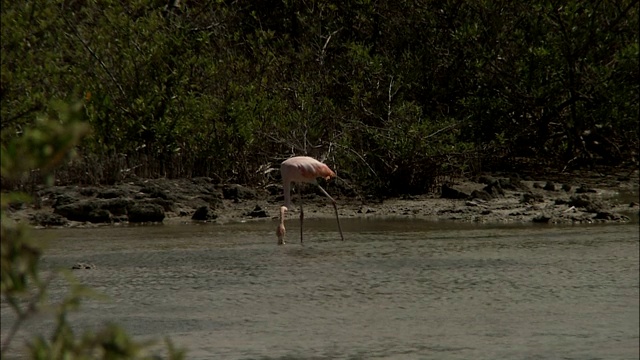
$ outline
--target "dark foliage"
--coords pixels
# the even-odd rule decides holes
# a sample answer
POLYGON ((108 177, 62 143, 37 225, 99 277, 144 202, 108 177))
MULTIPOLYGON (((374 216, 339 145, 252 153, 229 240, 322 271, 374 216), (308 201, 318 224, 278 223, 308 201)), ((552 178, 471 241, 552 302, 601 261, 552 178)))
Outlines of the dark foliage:
POLYGON ((567 168, 602 165, 637 165, 638 133, 638 1, 453 1, 430 2, 310 1, 174 1, 39 1, 22 2, 2 1, 2 75, 0 93, 3 143, 34 121, 37 113, 50 112, 49 99, 85 98, 85 113, 94 131, 78 149, 83 159, 67 165, 56 174, 60 182, 89 183, 114 183, 131 174, 147 177, 211 177, 218 181, 256 184, 275 180, 264 176, 286 156, 307 154, 328 162, 342 177, 372 191, 387 193, 430 191, 448 178, 488 168, 567 168))

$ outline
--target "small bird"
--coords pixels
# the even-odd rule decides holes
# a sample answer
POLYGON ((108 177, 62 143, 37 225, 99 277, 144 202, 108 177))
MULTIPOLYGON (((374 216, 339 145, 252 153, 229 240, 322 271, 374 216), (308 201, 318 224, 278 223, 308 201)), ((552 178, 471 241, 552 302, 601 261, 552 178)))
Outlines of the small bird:
POLYGON ((284 239, 286 234, 286 230, 284 224, 285 218, 285 214, 287 210, 287 207, 283 206, 281 206, 280 211, 280 223, 276 230, 276 234, 278 238, 278 245, 282 245, 286 244, 284 239))
MULTIPOLYGON (((284 237, 286 230, 284 225, 285 213, 291 206, 291 186, 292 182, 299 183, 308 183, 315 184, 322 192, 326 196, 331 200, 335 213, 339 231, 343 241, 344 239, 339 219, 336 202, 317 182, 317 178, 323 178, 328 181, 337 175, 325 164, 313 158, 305 156, 297 156, 285 160, 281 165, 281 173, 283 181, 284 195, 284 205, 280 210, 280 223, 276 231, 279 244, 284 244, 284 237)), ((304 214, 302 204, 302 194, 298 186, 300 201, 300 240, 303 244, 303 224, 304 214)))

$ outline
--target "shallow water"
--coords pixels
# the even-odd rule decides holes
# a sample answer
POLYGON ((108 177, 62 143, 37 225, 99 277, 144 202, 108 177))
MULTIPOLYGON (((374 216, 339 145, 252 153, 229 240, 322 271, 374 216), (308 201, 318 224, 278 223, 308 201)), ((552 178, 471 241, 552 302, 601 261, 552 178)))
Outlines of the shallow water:
MULTIPOLYGON (((343 221, 346 241, 340 241, 333 221, 308 220, 304 247, 299 244, 294 220, 289 224, 287 245, 277 247, 273 222, 221 225, 191 225, 115 227, 37 231, 36 235, 51 238, 43 265, 45 269, 68 268, 79 261, 95 264, 96 269, 75 271, 75 275, 84 283, 109 296, 111 301, 86 300, 79 313, 70 316, 78 328, 95 328, 112 320, 124 326, 137 340, 171 338, 177 346, 187 348, 188 359, 404 359, 427 358, 450 359, 637 359, 639 354, 639 270, 638 225, 546 226, 499 226, 377 219, 343 221)), ((29 322, 20 337, 51 329, 51 320, 41 319, 29 322)), ((67 290, 61 280, 52 286, 52 297, 59 300, 67 290)), ((2 338, 10 325, 10 315, 4 303, 2 307, 2 338)))

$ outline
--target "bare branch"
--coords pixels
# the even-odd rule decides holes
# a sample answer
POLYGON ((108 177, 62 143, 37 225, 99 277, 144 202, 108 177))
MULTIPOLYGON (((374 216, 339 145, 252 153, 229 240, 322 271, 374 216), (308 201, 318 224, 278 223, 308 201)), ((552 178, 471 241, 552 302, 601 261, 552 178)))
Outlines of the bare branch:
POLYGON ((458 123, 453 123, 455 124, 452 124, 436 131, 433 133, 426 136, 425 135, 425 139, 436 136, 438 134, 444 131, 448 130, 457 126, 458 126, 458 123))
POLYGON ((107 74, 111 79, 114 84, 116 85, 123 96, 127 96, 123 88, 119 83, 115 77, 111 72, 106 65, 91 48, 84 40, 75 26, 65 17, 64 18, 65 23, 73 30, 74 34, 84 47, 100 65, 107 74))

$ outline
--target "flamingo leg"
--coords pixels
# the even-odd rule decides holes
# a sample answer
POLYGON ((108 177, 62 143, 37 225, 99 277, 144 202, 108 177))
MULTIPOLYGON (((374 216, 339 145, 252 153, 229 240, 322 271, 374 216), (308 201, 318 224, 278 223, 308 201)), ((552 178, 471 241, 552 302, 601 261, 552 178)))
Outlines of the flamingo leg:
POLYGON ((323 193, 326 196, 330 199, 334 208, 335 213, 338 226, 341 237, 341 240, 344 241, 344 238, 339 218, 338 211, 335 199, 334 199, 318 184, 316 184, 318 187, 323 193))
POLYGON ((303 227, 304 213, 303 209, 302 190, 302 185, 300 184, 298 184, 298 190, 300 202, 300 239, 301 245, 303 242, 303 227))

